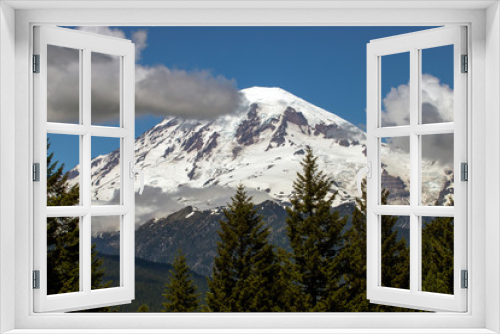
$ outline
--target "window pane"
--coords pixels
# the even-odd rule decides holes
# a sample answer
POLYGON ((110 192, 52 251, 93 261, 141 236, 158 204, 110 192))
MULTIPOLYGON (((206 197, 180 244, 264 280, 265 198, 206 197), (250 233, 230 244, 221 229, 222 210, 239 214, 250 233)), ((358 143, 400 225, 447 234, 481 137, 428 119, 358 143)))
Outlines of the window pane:
POLYGON ((53 122, 79 124, 79 108, 80 102, 79 98, 80 84, 80 50, 50 45, 47 45, 47 122, 53 122))
POLYGON ((91 144, 91 153, 92 157, 91 166, 91 205, 117 205, 121 203, 120 196, 121 165, 120 160, 120 138, 92 137, 91 144))
POLYGON ((91 57, 91 107, 92 111, 91 115, 92 125, 120 126, 120 57, 101 53, 92 52, 91 57))
POLYGON ((422 291, 449 294, 453 294, 454 274, 454 218, 450 217, 422 217, 422 291))
POLYGON ((454 55, 453 45, 432 48, 421 50, 422 64, 421 91, 422 104, 421 105, 421 124, 448 122, 453 122, 453 107, 454 103, 453 94, 454 70, 454 63, 453 59, 454 55))
POLYGON ((409 152, 410 142, 409 137, 394 137, 392 138, 381 138, 380 160, 381 162, 381 187, 382 191, 381 200, 382 205, 410 205, 410 159, 409 152))
POLYGON ((410 52, 383 56, 381 58, 381 99, 382 103, 381 122, 381 127, 408 125, 410 124, 409 101, 409 85, 410 63, 410 52))
POLYGON ((50 295, 74 292, 80 291, 79 269, 80 257, 79 225, 80 221, 80 217, 58 217, 56 218, 47 218, 47 294, 50 295))
POLYGON ((381 216, 381 250, 382 258, 381 271, 382 275, 381 280, 381 286, 404 289, 409 289, 410 279, 410 247, 409 243, 410 233, 410 220, 409 216, 381 216))
POLYGON ((454 171, 453 167, 454 155, 454 134, 438 134, 436 135, 426 135, 421 137, 422 155, 421 171, 422 191, 422 205, 436 205, 438 206, 453 205, 454 187, 454 171))
POLYGON ((93 290, 120 286, 120 220, 121 216, 93 216, 91 220, 92 230, 92 288, 93 290), (104 249, 98 252, 98 243, 101 245, 105 244, 108 249, 104 249), (107 238, 106 243, 102 242, 102 238, 107 238))
POLYGON ((80 183, 79 160, 79 136, 73 135, 49 134, 47 136, 48 149, 47 164, 47 206, 69 206, 80 205, 80 191, 79 187, 80 183))

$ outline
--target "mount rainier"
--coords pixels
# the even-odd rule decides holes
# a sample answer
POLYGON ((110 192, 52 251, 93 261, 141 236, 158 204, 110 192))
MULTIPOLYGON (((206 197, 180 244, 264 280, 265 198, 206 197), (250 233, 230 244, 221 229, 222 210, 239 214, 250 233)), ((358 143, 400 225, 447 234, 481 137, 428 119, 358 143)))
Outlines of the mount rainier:
MULTIPOLYGON (((335 180, 333 191, 338 191, 335 206, 355 201, 356 194, 355 173, 366 164, 366 134, 360 129, 347 121, 280 88, 253 87, 240 91, 245 101, 239 111, 210 120, 189 120, 172 117, 167 117, 136 139, 135 148, 136 167, 144 170, 146 183, 145 198, 136 197, 137 225, 151 218, 160 218, 188 206, 204 210, 225 205, 239 184, 243 184, 256 202, 271 200, 278 202, 289 202, 296 173, 302 170, 301 162, 307 146, 311 147, 318 158, 319 168, 335 180)), ((381 154, 384 158, 382 168, 382 186, 389 189, 391 204, 407 204, 409 197, 409 155, 400 149, 391 148, 387 143, 381 143, 381 154)), ((92 161, 92 201, 103 203, 116 203, 120 184, 120 170, 119 149, 109 154, 95 157, 92 161)), ((429 201, 436 199, 442 203, 448 202, 453 186, 453 173, 432 161, 423 161, 423 170, 433 177, 433 186, 427 190, 429 201)), ((70 171, 70 183, 76 183, 79 166, 70 171)))

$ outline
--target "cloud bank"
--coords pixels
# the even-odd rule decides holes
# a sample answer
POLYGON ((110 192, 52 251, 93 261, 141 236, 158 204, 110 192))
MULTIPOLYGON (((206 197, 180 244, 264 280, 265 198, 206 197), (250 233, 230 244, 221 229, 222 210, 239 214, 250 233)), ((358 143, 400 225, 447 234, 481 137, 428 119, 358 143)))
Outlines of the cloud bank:
MULTIPOLYGON (((429 74, 423 74, 422 79, 422 124, 449 122, 453 122, 453 90, 446 84, 440 83, 439 79, 429 74)), ((383 100, 382 123, 385 126, 409 125, 409 85, 401 85, 392 89, 383 100)), ((444 134, 442 135, 428 135, 422 137, 422 153, 423 159, 434 161, 450 168, 453 164, 453 153, 454 143, 452 134, 444 134)), ((409 152, 409 140, 395 137, 387 141, 394 148, 409 152)))
MULTIPOLYGON (((214 75, 210 70, 188 71, 169 68, 163 65, 147 66, 136 63, 136 116, 151 115, 164 117, 169 116, 176 116, 189 119, 211 119, 219 116, 237 111, 242 101, 242 96, 237 89, 235 81, 219 75, 214 75)), ((48 66, 48 109, 49 121, 66 122, 74 123, 78 122, 78 73, 79 69, 78 54, 75 50, 54 47, 49 49, 48 66)), ((92 53, 92 116, 93 124, 103 124, 117 121, 119 110, 119 57, 92 53)), ((140 59, 143 51, 147 48, 147 30, 139 30, 132 33, 130 37, 136 46, 136 60, 140 59)), ((105 27, 80 27, 79 30, 121 38, 128 38, 121 29, 105 27)))
MULTIPOLYGON (((178 188, 174 193, 164 192, 160 187, 145 186, 143 194, 135 196, 135 224, 136 228, 153 218, 163 218, 182 209, 187 206, 191 205, 199 210, 206 210, 226 205, 231 202, 231 198, 235 193, 235 189, 226 187, 216 186, 209 186, 202 188, 192 188, 188 186, 178 188)), ((109 232, 118 230, 120 225, 116 223, 116 216, 92 218, 93 231, 98 232, 102 231, 109 232)), ((247 189, 247 194, 253 198, 253 202, 257 204, 272 198, 265 192, 252 189, 247 189)), ((113 197, 108 203, 104 202, 101 204, 106 204, 119 203, 120 194, 116 191, 113 197)))

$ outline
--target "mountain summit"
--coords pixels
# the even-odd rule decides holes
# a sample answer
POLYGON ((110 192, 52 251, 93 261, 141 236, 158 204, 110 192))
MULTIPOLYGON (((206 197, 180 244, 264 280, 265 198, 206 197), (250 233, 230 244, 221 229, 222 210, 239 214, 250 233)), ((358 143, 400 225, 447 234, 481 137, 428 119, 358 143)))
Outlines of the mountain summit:
MULTIPOLYGON (((307 146, 311 147, 318 158, 318 165, 323 171, 333 177, 335 189, 338 193, 335 205, 353 201, 356 195, 355 173, 366 164, 366 135, 362 130, 334 114, 316 106, 280 88, 254 87, 240 90, 246 101, 239 111, 210 120, 188 120, 175 117, 168 117, 136 139, 135 149, 136 167, 143 169, 147 186, 161 189, 161 193, 172 194, 184 206, 193 205, 205 209, 224 205, 241 182, 257 200, 271 199, 280 202, 289 202, 296 173, 302 170, 301 162, 307 146), (225 189, 229 195, 198 198, 182 195, 185 189, 201 190, 210 188, 225 189)), ((92 197, 94 201, 111 202, 119 186, 118 150, 105 156, 96 157, 92 161, 92 197)), ((407 153, 390 148, 382 142, 381 149, 385 158, 382 178, 391 192, 394 204, 403 204, 408 200, 409 174, 405 176, 403 161, 409 161, 407 153)), ((444 175, 442 170, 437 177, 449 181, 447 186, 452 188, 452 175, 444 175)), ((78 166, 70 173, 73 180, 78 173, 78 166)), ((436 192, 442 192, 443 188, 436 188, 436 192)))

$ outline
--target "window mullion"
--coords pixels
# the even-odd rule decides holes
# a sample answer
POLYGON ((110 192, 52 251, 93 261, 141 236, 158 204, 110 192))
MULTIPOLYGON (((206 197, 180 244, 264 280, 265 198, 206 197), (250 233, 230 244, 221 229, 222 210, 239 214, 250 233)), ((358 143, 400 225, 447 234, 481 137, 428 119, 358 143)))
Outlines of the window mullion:
MULTIPOLYGON (((446 123, 423 124, 417 125, 416 126, 412 128, 412 132, 419 135, 430 135, 441 134, 454 133, 454 130, 455 126, 453 122, 448 122, 446 123)), ((422 101, 421 96, 421 92, 419 92, 419 101, 422 101)), ((418 104, 420 104, 419 109, 421 114, 421 103, 418 104)))
POLYGON ((455 206, 420 206, 412 208, 407 205, 377 205, 373 207, 373 213, 380 215, 408 216, 411 214, 415 214, 419 216, 427 216, 431 217, 435 216, 444 217, 455 217, 455 206))
MULTIPOLYGON (((83 283, 83 291, 89 293, 91 290, 91 219, 90 211, 91 201, 91 193, 90 189, 91 183, 91 131, 87 131, 82 137, 81 158, 81 168, 82 182, 81 191, 82 205, 89 210, 83 217, 80 229, 80 233, 82 249, 80 256, 81 261, 80 266, 80 273, 83 283)), ((82 70, 82 87, 80 96, 82 100, 82 110, 81 114, 82 120, 82 125, 89 130, 91 125, 91 52, 89 48, 83 49, 82 70)))
POLYGON ((419 167, 420 163, 419 158, 419 137, 414 131, 418 124, 419 107, 420 75, 420 63, 419 50, 414 48, 410 50, 410 126, 411 130, 410 137, 410 205, 411 209, 410 220, 410 290, 413 294, 420 290, 419 278, 420 276, 420 263, 421 257, 419 244, 419 217, 413 212, 420 202, 419 188, 419 167))

